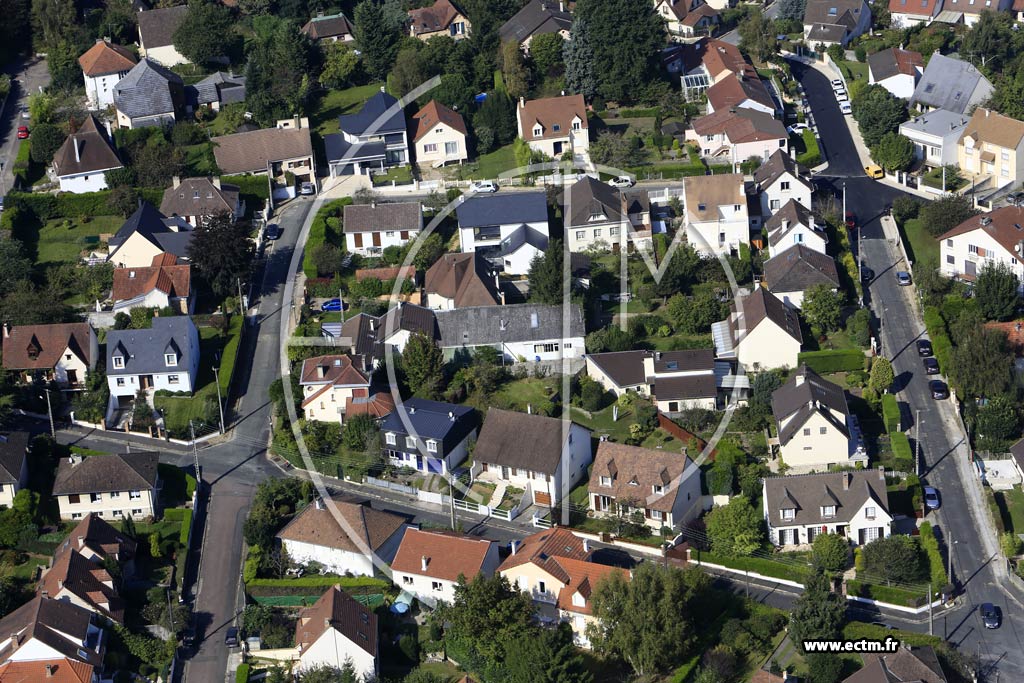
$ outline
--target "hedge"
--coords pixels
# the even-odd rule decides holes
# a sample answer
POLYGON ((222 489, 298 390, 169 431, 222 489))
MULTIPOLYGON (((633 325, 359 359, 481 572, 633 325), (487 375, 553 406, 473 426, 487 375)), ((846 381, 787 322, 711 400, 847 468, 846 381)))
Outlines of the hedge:
POLYGON ((864 352, 858 349, 845 349, 841 350, 828 350, 801 352, 798 356, 798 364, 805 364, 817 373, 847 372, 865 369, 865 357, 864 352))
POLYGON ((734 569, 754 572, 766 576, 794 581, 803 584, 808 579, 809 569, 791 564, 780 562, 765 558, 753 557, 728 557, 701 550, 698 557, 701 561, 716 564, 734 569))
POLYGON ((313 219, 304 249, 303 270, 307 278, 316 278, 319 274, 313 260, 312 255, 316 248, 325 243, 331 243, 335 240, 340 240, 340 235, 328 235, 329 228, 326 220, 337 213, 343 213, 343 207, 352 203, 352 199, 347 197, 323 204, 313 219))
POLYGON ((926 601, 924 588, 917 592, 895 587, 865 583, 858 581, 848 581, 847 586, 847 594, 895 605, 918 607, 924 605, 926 601))
MULTIPOLYGON (((96 192, 76 194, 70 193, 51 194, 45 193, 13 192, 7 196, 7 205, 30 211, 41 221, 63 218, 75 219, 85 216, 111 215, 112 211, 108 204, 111 193, 110 189, 96 192)), ((152 188, 141 188, 137 190, 141 199, 158 206, 162 200, 163 190, 152 188)))
POLYGON ((218 372, 221 395, 227 400, 235 369, 238 351, 242 334, 243 316, 237 315, 231 318, 228 331, 229 337, 221 352, 221 358, 218 372))
POLYGON ((191 509, 183 509, 182 523, 179 533, 179 544, 183 547, 187 548, 189 544, 189 539, 191 527, 193 512, 191 509))
POLYGON ((796 160, 800 164, 810 168, 817 166, 822 162, 819 146, 817 140, 813 131, 809 129, 803 131, 802 136, 805 148, 805 153, 798 155, 796 160))
POLYGON ((929 646, 936 647, 943 643, 942 638, 927 634, 909 631, 891 630, 876 625, 858 621, 849 621, 843 628, 843 639, 848 640, 869 640, 882 641, 888 636, 897 637, 900 641, 912 646, 929 646))
POLYGON ((247 586, 258 587, 287 588, 324 588, 339 585, 342 589, 362 587, 369 587, 385 589, 393 585, 389 581, 372 577, 359 576, 355 577, 329 576, 316 575, 293 578, 278 579, 258 578, 248 582, 247 586))
POLYGON ((891 434, 899 431, 900 421, 900 409, 895 395, 891 394, 883 394, 881 402, 883 421, 885 426, 886 432, 891 434))
POLYGON ((926 306, 923 313, 924 322, 929 336, 932 342, 933 352, 939 364, 940 370, 948 371, 952 350, 952 343, 947 332, 947 327, 939 308, 935 306, 926 306))
POLYGON ((243 175, 226 175, 221 177, 222 184, 228 184, 238 186, 240 194, 254 196, 265 201, 269 198, 269 182, 267 176, 243 175))
POLYGON ((27 174, 29 170, 31 162, 30 151, 31 141, 28 139, 20 142, 15 161, 12 168, 13 175, 23 185, 27 183, 27 174))
POLYGON ((929 566, 929 574, 933 592, 939 592, 947 583, 948 577, 945 565, 939 548, 939 544, 930 522, 924 521, 919 528, 920 544, 925 553, 929 566))
POLYGON ((899 432, 894 432, 890 434, 890 443, 894 458, 899 461, 908 462, 913 463, 913 452, 910 445, 909 439, 906 434, 899 432))
POLYGON ((236 683, 248 683, 250 674, 250 665, 247 663, 242 663, 237 667, 235 678, 236 683))

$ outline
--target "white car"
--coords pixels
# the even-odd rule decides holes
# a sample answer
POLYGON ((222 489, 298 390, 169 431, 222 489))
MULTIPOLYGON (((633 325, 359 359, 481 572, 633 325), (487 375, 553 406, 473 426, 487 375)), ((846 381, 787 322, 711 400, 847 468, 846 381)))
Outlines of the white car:
POLYGON ((492 181, 488 181, 475 181, 470 184, 469 189, 470 192, 479 193, 494 193, 498 191, 498 187, 496 183, 492 181))
POLYGON ((852 115, 852 108, 849 102, 840 102, 840 110, 842 114, 847 115, 852 115))
POLYGON ((831 81, 831 87, 835 90, 845 89, 845 85, 843 81, 838 79, 835 79, 831 81))
POLYGON ((844 91, 836 93, 836 98, 839 103, 844 103, 849 102, 848 94, 844 91))
POLYGON ((806 130, 810 130, 810 126, 805 123, 796 123, 786 128, 790 134, 797 134, 801 133, 806 130))
POLYGON ((613 187, 623 189, 632 187, 635 181, 630 176, 618 176, 607 181, 607 184, 613 187))

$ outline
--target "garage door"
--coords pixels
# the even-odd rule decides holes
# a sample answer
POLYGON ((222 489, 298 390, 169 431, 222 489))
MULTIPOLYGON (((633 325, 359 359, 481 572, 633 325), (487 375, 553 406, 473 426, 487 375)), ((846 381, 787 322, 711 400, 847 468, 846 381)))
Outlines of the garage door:
POLYGON ((546 493, 538 492, 534 492, 534 500, 535 504, 540 505, 551 507, 551 498, 550 494, 546 493))

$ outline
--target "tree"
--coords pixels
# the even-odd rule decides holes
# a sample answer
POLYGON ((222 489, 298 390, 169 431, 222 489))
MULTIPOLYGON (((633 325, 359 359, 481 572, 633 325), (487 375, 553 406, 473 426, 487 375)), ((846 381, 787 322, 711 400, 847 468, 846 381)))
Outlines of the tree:
POLYGON ((419 249, 413 259, 412 263, 416 269, 425 271, 445 253, 445 246, 440 234, 435 231, 419 243, 419 249))
POLYGON ((564 67, 563 53, 565 45, 565 41, 559 33, 544 33, 534 37, 530 43, 530 58, 538 73, 543 77, 560 75, 564 67))
POLYGON ((849 558, 849 542, 842 536, 838 534, 825 533, 815 536, 813 543, 813 558, 815 563, 826 571, 835 572, 841 571, 846 568, 849 558))
POLYGON ((183 21, 174 32, 172 38, 174 46, 180 53, 192 62, 199 65, 206 64, 225 53, 225 44, 229 41, 234 22, 227 7, 222 4, 205 0, 191 0, 188 5, 188 10, 183 21))
POLYGON ((630 350, 633 346, 633 336, 616 325, 611 325, 587 334, 585 341, 586 348, 589 353, 594 353, 630 350))
POLYGON ((842 678, 843 660, 835 655, 819 652, 815 652, 807 655, 805 659, 808 669, 810 683, 838 683, 842 678))
POLYGON ((592 158, 596 163, 614 166, 622 168, 641 164, 645 161, 647 154, 642 147, 642 143, 639 137, 635 135, 627 137, 620 132, 609 130, 605 130, 600 133, 590 146, 590 153, 592 158))
POLYGON ((708 332, 714 323, 728 316, 728 304, 722 302, 711 292, 704 290, 689 298, 680 293, 673 296, 667 301, 667 312, 676 330, 690 334, 698 334, 708 332))
POLYGON ((478 132, 485 128, 493 132, 491 144, 485 147, 478 141, 478 152, 484 153, 498 146, 508 145, 516 137, 517 129, 515 110, 515 105, 505 92, 494 91, 489 93, 477 112, 473 117, 474 127, 478 132))
POLYGON ((777 35, 772 20, 765 16, 761 9, 755 9, 741 22, 738 28, 740 39, 740 49, 749 55, 756 62, 765 63, 778 53, 778 46, 777 35))
POLYGON ((896 97, 883 87, 876 84, 867 86, 852 102, 854 117, 857 121, 865 144, 872 149, 877 145, 885 134, 898 131, 899 124, 907 120, 908 115, 905 101, 896 97))
POLYGON ((55 125, 48 123, 43 123, 33 126, 30 151, 32 160, 36 163, 45 165, 51 162, 55 153, 61 146, 65 139, 65 134, 55 125))
POLYGON ((802 22, 806 7, 806 0, 781 0, 778 13, 776 18, 787 20, 794 20, 802 22))
POLYGON ((914 143, 907 137, 895 132, 888 132, 881 137, 876 145, 871 148, 871 157, 877 164, 887 171, 893 172, 907 169, 913 161, 915 152, 914 143))
POLYGON ((410 336, 402 353, 402 366, 407 376, 409 384, 417 394, 432 398, 441 392, 444 379, 444 362, 442 352, 433 339, 422 332, 416 332, 410 336))
POLYGON ((871 313, 869 308, 861 308, 856 311, 847 319, 846 330, 852 341, 859 346, 865 348, 869 346, 872 332, 871 327, 871 313))
POLYGON ((248 51, 248 61, 246 69, 246 111, 252 112, 258 121, 271 123, 275 120, 304 113, 310 88, 309 74, 312 70, 312 47, 309 40, 292 21, 276 21, 269 32, 253 41, 248 51))
POLYGON ((876 356, 872 363, 869 377, 868 386, 879 395, 888 392, 895 378, 894 371, 891 362, 886 358, 882 356, 876 356))
POLYGON ((385 78, 394 63, 402 37, 400 26, 385 11, 384 4, 375 0, 364 0, 356 6, 353 14, 355 37, 362 54, 366 70, 374 78, 381 80, 385 78))
POLYGON ((162 187, 170 184, 175 175, 180 176, 184 174, 185 166, 185 157, 182 149, 173 147, 161 136, 150 138, 149 142, 131 152, 131 162, 134 169, 138 184, 143 187, 162 187))
POLYGON ((845 599, 831 591, 828 579, 820 567, 814 571, 805 584, 803 593, 796 600, 790 618, 789 630, 791 639, 797 643, 807 640, 833 640, 839 638, 845 618, 845 599))
POLYGON ((710 578, 698 569, 692 568, 680 570, 657 563, 644 562, 633 571, 632 579, 628 581, 625 571, 611 573, 594 587, 591 599, 592 611, 597 621, 587 627, 587 633, 595 651, 606 656, 618 657, 627 662, 638 676, 643 677, 665 671, 679 663, 688 651, 696 635, 693 619, 694 609, 710 589, 710 578))
POLYGON ((922 205, 918 216, 926 227, 932 236, 937 237, 947 232, 978 213, 974 208, 970 197, 948 194, 922 205))
MULTIPOLYGON (((656 78, 660 65, 659 53, 665 42, 665 30, 663 20, 654 10, 653 3, 624 0, 579 0, 574 11, 574 23, 570 36, 576 31, 576 22, 581 21, 586 24, 585 35, 593 54, 593 71, 597 84, 597 93, 606 99, 621 101, 632 101, 636 99, 639 85, 656 78)), ((570 60, 566 57, 567 69, 570 60)))
POLYGON ((587 22, 576 13, 571 27, 570 38, 563 46, 563 59, 565 66, 566 84, 570 91, 581 94, 587 99, 592 99, 597 92, 598 81, 594 64, 594 51, 587 22))
POLYGON ((917 540, 897 533, 887 537, 877 539, 862 547, 862 557, 866 573, 882 579, 888 584, 894 583, 912 583, 922 580, 928 574, 922 562, 922 555, 917 540))
POLYGON ((497 574, 491 577, 480 575, 470 581, 461 576, 455 588, 455 596, 451 605, 442 604, 434 613, 439 623, 445 623, 445 642, 462 656, 469 658, 469 662, 463 659, 458 660, 468 667, 481 663, 485 667, 500 665, 506 661, 506 647, 521 637, 535 634, 533 621, 534 607, 528 594, 511 585, 505 577, 497 574))
POLYGON ((549 304, 560 304, 563 300, 563 283, 564 279, 563 268, 563 251, 562 242, 556 239, 551 241, 547 250, 542 254, 536 255, 531 262, 528 278, 529 286, 529 300, 536 303, 549 304))
POLYGON ((376 421, 368 414, 359 414, 346 419, 342 432, 342 443, 349 451, 360 451, 375 450, 378 430, 376 421))
POLYGON ((134 188, 129 185, 120 185, 112 188, 106 204, 111 210, 125 218, 130 217, 139 206, 138 195, 134 188))
POLYGON ((1013 270, 1003 261, 994 262, 987 261, 978 274, 975 284, 974 292, 979 308, 987 320, 1007 321, 1014 317, 1020 302, 1018 290, 1020 282, 1013 270))
POLYGON ((319 79, 320 84, 325 87, 333 89, 343 89, 349 85, 352 77, 359 64, 359 57, 352 47, 342 42, 334 42, 326 44, 323 66, 319 79))
POLYGON ((980 443, 984 443, 987 450, 996 450, 1018 434, 1019 418, 1016 405, 1008 395, 998 395, 990 400, 978 410, 975 420, 976 433, 980 443))
POLYGON ((732 498, 727 505, 714 508, 705 518, 706 530, 714 552, 729 556, 748 556, 764 544, 763 516, 754 508, 745 496, 739 495, 732 498))
POLYGON ((964 397, 977 397, 994 396, 1007 392, 1012 382, 1013 353, 1007 348, 1006 335, 1002 331, 976 325, 969 328, 963 336, 957 339, 950 358, 950 366, 947 371, 950 378, 957 386, 964 397))
POLYGON ((319 664, 304 669, 301 678, 301 683, 360 683, 363 679, 356 671, 350 659, 346 659, 342 666, 338 667, 325 664, 319 664))
MULTIPOLYGON (((74 0, 32 0, 32 12, 33 34, 45 50, 57 46, 62 40, 75 35, 78 29, 78 18, 76 5, 74 0)), ((34 122, 38 120, 33 117, 34 122)))
POLYGON ((218 297, 223 298, 237 292, 239 280, 248 278, 253 258, 253 243, 249 236, 249 225, 243 221, 234 221, 227 212, 222 212, 199 222, 193 233, 188 250, 192 267, 218 297))
POLYGON ((582 656, 574 646, 572 628, 568 623, 563 622, 554 628, 542 628, 536 633, 520 636, 508 644, 506 657, 503 666, 502 683, 592 683, 594 676, 585 668, 582 656))
POLYGON ((1000 74, 1008 63, 1008 58, 1015 54, 1016 40, 1013 21, 1011 15, 1002 16, 999 12, 983 12, 977 23, 964 33, 961 53, 969 55, 978 60, 994 74, 1000 74))
POLYGON ((842 45, 837 43, 834 43, 828 47, 827 52, 828 55, 832 61, 837 63, 841 61, 845 60, 845 51, 842 45))
POLYGON ((763 416, 771 415, 771 401, 773 393, 784 384, 777 370, 767 370, 756 373, 751 381, 751 394, 748 407, 757 414, 763 416))
POLYGON ((32 261, 24 255, 23 246, 19 240, 12 238, 0 240, 0 291, 8 292, 16 288, 17 284, 28 280, 32 271, 32 261))
POLYGON ((823 332, 830 332, 839 329, 841 321, 841 295, 828 284, 822 283, 813 286, 807 289, 802 303, 801 310, 808 324, 819 329, 823 332))
POLYGON ((527 94, 528 86, 528 75, 518 41, 514 40, 502 41, 500 53, 501 70, 506 90, 509 96, 516 99, 527 94))

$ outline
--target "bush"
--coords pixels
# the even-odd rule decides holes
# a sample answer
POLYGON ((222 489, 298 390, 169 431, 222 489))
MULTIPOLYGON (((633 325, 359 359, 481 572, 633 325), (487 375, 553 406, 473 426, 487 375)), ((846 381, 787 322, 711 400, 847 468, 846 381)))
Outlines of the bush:
POLYGON ((316 278, 318 274, 317 263, 314 255, 320 245, 341 242, 340 221, 337 223, 338 227, 333 226, 331 219, 338 219, 342 214, 344 207, 352 203, 352 199, 347 197, 342 199, 332 201, 324 204, 313 219, 305 248, 303 263, 303 270, 307 278, 316 278))
POLYGON ((247 663, 242 663, 237 667, 235 678, 236 683, 248 683, 250 674, 250 665, 247 663))
POLYGON ((948 372, 950 367, 950 362, 952 351, 952 343, 948 335, 946 323, 937 307, 933 306, 926 306, 923 315, 925 325, 933 347, 933 353, 939 364, 941 370, 948 372))
POLYGON ((844 350, 829 350, 802 352, 798 355, 798 364, 805 364, 814 371, 820 374, 861 370, 865 369, 865 354, 859 349, 846 349, 844 350))
POLYGON ((920 210, 920 202, 915 198, 905 195, 901 195, 894 199, 892 206, 892 215, 896 222, 902 225, 908 220, 917 217, 920 210))
POLYGON ((920 534, 919 538, 922 550, 924 550, 929 567, 929 575, 933 592, 938 592, 947 582, 948 577, 937 539, 931 524, 925 520, 919 527, 920 534))
POLYGON ((820 152, 817 140, 813 131, 809 130, 804 130, 802 136, 806 151, 797 157, 797 162, 809 168, 819 165, 822 161, 820 152))
POLYGON ((187 548, 189 544, 189 539, 193 513, 191 509, 183 509, 182 523, 179 533, 179 543, 182 547, 187 548))
POLYGON ((891 434, 899 431, 900 417, 900 409, 896 397, 892 394, 884 394, 881 400, 883 421, 887 432, 891 434))
POLYGON ((249 195, 254 196, 265 201, 269 199, 269 186, 268 179, 264 176, 242 175, 236 175, 232 176, 222 176, 221 180, 223 184, 228 184, 238 186, 241 195, 249 195))
POLYGON ((325 588, 338 584, 342 589, 353 588, 378 588, 382 590, 391 587, 391 583, 385 580, 376 578, 359 576, 353 577, 323 576, 318 575, 284 579, 258 578, 246 583, 253 587, 282 588, 325 588))
POLYGON ((898 467, 909 473, 913 471, 913 452, 907 435, 901 432, 890 433, 890 443, 894 458, 898 467))

